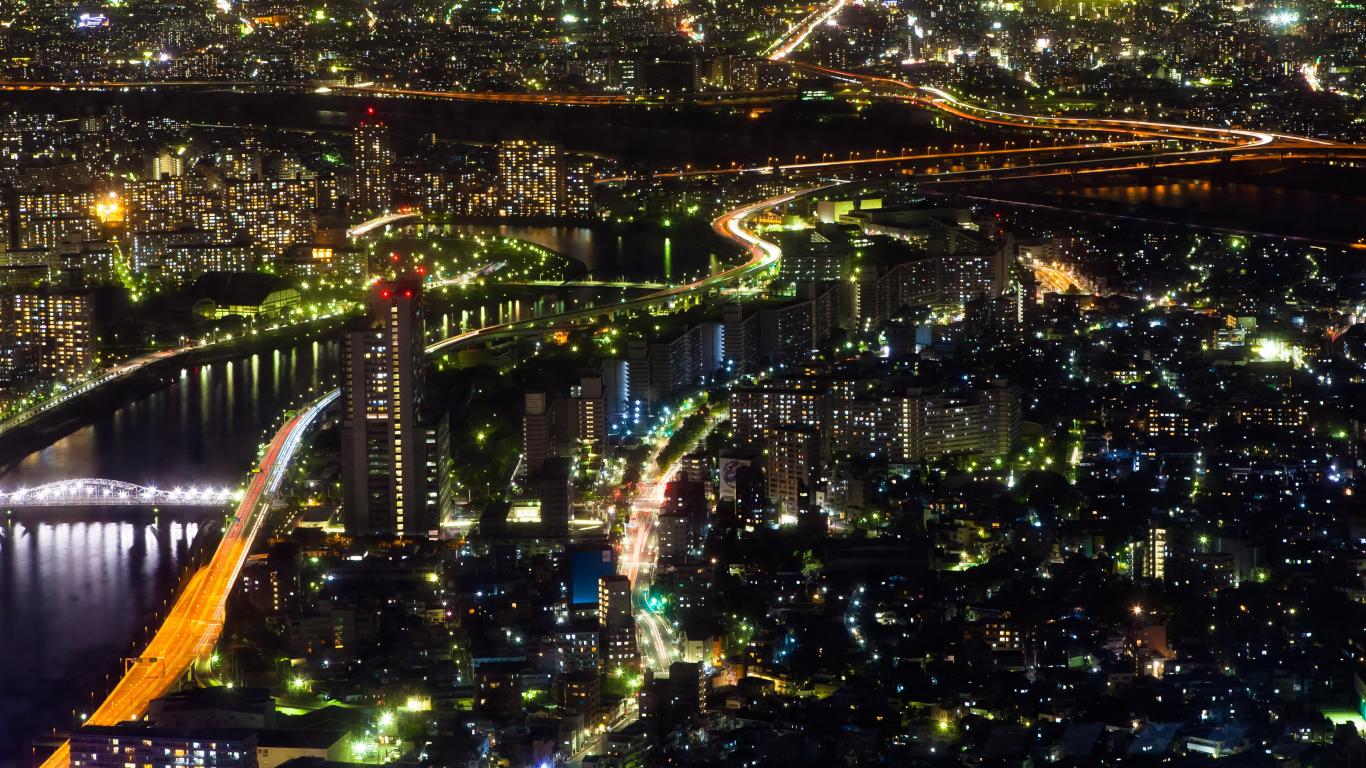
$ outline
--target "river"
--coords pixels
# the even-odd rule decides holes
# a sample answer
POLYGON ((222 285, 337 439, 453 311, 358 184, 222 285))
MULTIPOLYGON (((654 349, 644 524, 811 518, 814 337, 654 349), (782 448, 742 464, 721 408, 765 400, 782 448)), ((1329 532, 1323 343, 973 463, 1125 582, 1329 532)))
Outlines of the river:
POLYGON ((684 277, 704 275, 709 267, 711 251, 717 244, 710 240, 710 230, 694 221, 688 226, 671 231, 644 224, 601 224, 593 226, 542 226, 511 224, 492 227, 479 225, 455 225, 451 230, 482 234, 491 233, 526 240, 558 252, 581 263, 594 277, 648 280, 681 281, 684 277))
POLYGON ((1362 192, 1366 174, 1356 169, 1307 165, 1263 172, 1238 169, 1210 178, 1181 175, 1150 177, 1118 175, 1086 183, 1052 180, 1001 183, 984 191, 990 198, 1045 208, 1055 208, 1160 225, 1201 228, 1255 236, 1280 237, 1339 245, 1366 241, 1366 225, 1359 213, 1366 207, 1366 196, 1362 192))

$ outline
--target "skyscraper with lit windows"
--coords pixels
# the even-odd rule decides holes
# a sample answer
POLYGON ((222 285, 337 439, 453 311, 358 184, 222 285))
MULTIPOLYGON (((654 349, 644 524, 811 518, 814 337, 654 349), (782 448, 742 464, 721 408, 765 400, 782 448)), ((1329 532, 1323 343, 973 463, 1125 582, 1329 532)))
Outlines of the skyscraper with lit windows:
POLYGON ((51 377, 76 378, 88 373, 94 366, 93 300, 89 292, 77 290, 57 290, 40 289, 19 291, 13 295, 13 310, 8 314, 14 346, 30 351, 40 374, 51 377))
POLYGON ((387 126, 382 122, 367 120, 357 126, 354 133, 354 209, 365 212, 375 212, 389 209, 392 204, 392 174, 394 155, 387 126))
POLYGON ((420 537, 428 534, 435 526, 435 510, 428 502, 427 448, 419 421, 423 384, 423 322, 420 281, 404 279, 378 282, 372 289, 370 318, 347 332, 343 343, 342 430, 344 513, 347 532, 357 535, 420 537))
POLYGON ((562 148, 556 143, 517 139, 500 142, 498 146, 498 171, 500 190, 499 215, 517 218, 556 217, 565 215, 566 181, 566 168, 562 148))

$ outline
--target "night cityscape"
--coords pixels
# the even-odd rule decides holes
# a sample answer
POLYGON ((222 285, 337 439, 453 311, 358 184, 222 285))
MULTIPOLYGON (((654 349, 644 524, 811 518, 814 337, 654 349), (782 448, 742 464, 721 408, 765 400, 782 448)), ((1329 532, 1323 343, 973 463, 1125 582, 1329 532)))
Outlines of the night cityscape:
POLYGON ((1366 766, 1366 387, 1366 10, 1359 0, 739 0, 558 0, 0 0, 0 768, 494 768, 1366 766))

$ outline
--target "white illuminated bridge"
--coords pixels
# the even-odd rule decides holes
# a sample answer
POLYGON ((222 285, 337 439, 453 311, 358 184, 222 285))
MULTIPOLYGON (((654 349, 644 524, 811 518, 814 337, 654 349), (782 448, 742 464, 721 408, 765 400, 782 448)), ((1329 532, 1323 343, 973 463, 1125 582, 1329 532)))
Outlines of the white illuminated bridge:
POLYGON ((117 480, 82 478, 59 481, 13 491, 0 490, 0 508, 27 507, 141 506, 215 506, 231 502, 236 495, 229 489, 183 487, 164 489, 143 486, 117 480))

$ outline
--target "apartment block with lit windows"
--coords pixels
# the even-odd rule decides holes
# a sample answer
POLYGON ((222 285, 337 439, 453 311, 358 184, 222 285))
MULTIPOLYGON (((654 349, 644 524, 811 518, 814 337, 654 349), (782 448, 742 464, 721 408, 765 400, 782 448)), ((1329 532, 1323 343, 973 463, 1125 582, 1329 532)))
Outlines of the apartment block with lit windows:
POLYGON ((243 730, 180 730, 149 728, 137 726, 86 726, 72 732, 71 740, 70 765, 74 768, 126 768, 130 765, 140 768, 182 768, 186 766, 214 766, 218 768, 257 768, 257 738, 254 732, 243 730))
POLYGON ((95 362, 94 339, 94 304, 92 295, 88 291, 35 289, 18 291, 11 298, 12 306, 6 315, 9 333, 5 334, 17 348, 27 350, 36 361, 37 372, 44 376, 71 378, 82 376, 92 369, 95 362))
POLYGON ((617 574, 600 578, 598 607, 601 642, 600 648, 606 672, 613 673, 619 668, 633 673, 638 670, 640 662, 632 604, 630 578, 617 574))
POLYGON ((355 535, 422 537, 435 528, 435 508, 429 504, 430 461, 428 442, 419 421, 423 387, 423 321, 420 283, 415 280, 381 281, 372 288, 370 318, 350 330, 343 339, 342 421, 344 513, 347 530, 355 535))
POLYGON ((498 183, 497 215, 514 218, 589 218, 593 212, 594 167, 590 160, 568 157, 560 143, 517 139, 499 142, 497 149, 498 183))
POLYGON ((354 194, 351 207, 362 212, 377 212, 389 209, 392 204, 392 177, 394 154, 387 125, 370 119, 358 125, 353 135, 354 194))

